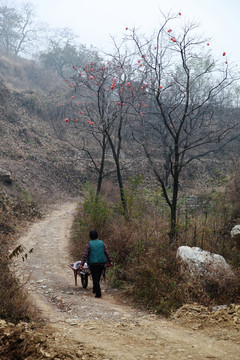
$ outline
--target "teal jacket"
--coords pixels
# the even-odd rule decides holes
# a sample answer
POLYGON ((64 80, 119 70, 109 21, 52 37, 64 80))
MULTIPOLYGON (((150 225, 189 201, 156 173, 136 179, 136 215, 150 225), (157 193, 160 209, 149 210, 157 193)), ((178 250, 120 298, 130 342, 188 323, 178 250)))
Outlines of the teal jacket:
POLYGON ((97 239, 95 240, 90 240, 89 243, 89 249, 88 262, 89 264, 98 263, 106 263, 106 258, 105 254, 104 243, 102 240, 97 239))
POLYGON ((83 253, 82 259, 81 261, 83 265, 87 260, 88 264, 105 264, 107 260, 109 263, 113 263, 113 261, 106 245, 102 240, 97 239, 95 240, 91 240, 86 244, 85 249, 83 253))

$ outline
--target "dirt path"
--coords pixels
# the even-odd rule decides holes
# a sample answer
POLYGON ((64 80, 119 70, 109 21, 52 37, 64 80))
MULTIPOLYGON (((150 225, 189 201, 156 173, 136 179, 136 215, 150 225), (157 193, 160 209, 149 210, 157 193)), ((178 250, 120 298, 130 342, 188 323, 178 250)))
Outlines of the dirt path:
POLYGON ((217 331, 207 330, 200 330, 195 327, 184 327, 171 320, 162 319, 156 316, 138 311, 118 302, 116 298, 117 292, 109 289, 103 283, 103 299, 95 299, 92 294, 90 285, 86 290, 79 285, 75 288, 72 270, 66 264, 79 259, 70 259, 67 248, 68 244, 69 234, 76 205, 70 202, 59 205, 43 219, 32 225, 27 234, 20 239, 20 243, 29 251, 33 247, 34 251, 24 263, 19 260, 19 276, 26 280, 29 276, 28 289, 33 303, 40 312, 42 318, 48 320, 59 342, 59 346, 75 346, 75 358, 88 359, 128 359, 166 359, 170 360, 203 359, 235 360, 240 359, 240 339, 232 341, 227 330, 215 329, 217 331))

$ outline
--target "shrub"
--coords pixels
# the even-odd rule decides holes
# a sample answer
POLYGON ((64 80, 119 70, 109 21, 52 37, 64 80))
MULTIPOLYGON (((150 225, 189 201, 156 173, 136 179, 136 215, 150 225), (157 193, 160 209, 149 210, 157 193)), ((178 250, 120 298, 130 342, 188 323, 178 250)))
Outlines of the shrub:
POLYGON ((102 228, 107 221, 108 219, 110 210, 106 201, 105 202, 99 194, 96 198, 95 196, 92 188, 90 188, 89 194, 89 198, 85 199, 83 209, 84 215, 89 218, 89 224, 90 224, 92 228, 102 228))

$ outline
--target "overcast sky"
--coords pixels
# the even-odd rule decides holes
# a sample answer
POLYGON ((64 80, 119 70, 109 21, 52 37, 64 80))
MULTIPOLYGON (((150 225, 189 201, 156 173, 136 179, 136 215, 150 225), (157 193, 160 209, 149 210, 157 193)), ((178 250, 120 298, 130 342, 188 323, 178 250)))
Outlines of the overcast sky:
MULTIPOLYGON (((25 2, 31 2, 36 8, 36 13, 40 21, 48 23, 52 27, 67 27, 72 29, 79 37, 78 41, 88 46, 92 45, 103 50, 109 51, 111 47, 110 35, 121 39, 126 27, 132 28, 135 27, 140 28, 142 33, 151 34, 158 25, 160 17, 160 9, 165 13, 171 10, 182 13, 181 18, 183 22, 190 20, 200 24, 200 33, 211 39, 211 47, 215 55, 220 55, 226 50, 228 61, 240 65, 240 44, 239 46, 240 32, 239 20, 240 14, 240 0, 149 0, 76 0, 25 0, 25 2)), ((17 6, 24 1, 16 0, 14 2, 17 6)))

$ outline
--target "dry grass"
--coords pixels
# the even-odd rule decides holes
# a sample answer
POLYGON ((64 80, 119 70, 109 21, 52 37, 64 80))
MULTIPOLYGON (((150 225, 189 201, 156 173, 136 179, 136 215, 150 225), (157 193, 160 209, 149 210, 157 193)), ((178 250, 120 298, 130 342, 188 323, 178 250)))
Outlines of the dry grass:
MULTIPOLYGON (((28 221, 39 214, 38 210, 28 198, 24 197, 25 198, 19 197, 20 198, 10 200, 2 190, 0 197, 0 250, 1 254, 0 259, 0 318, 16 323, 22 320, 28 321, 33 315, 33 313, 28 302, 27 297, 24 291, 24 288, 15 277, 13 272, 11 270, 11 260, 9 256, 8 249, 10 245, 13 245, 17 229, 21 227, 21 223, 27 220, 28 221)), ((19 250, 16 249, 15 254, 19 254, 19 250)))
POLYGON ((28 300, 23 288, 10 270, 9 264, 9 260, 6 255, 2 254, 0 260, 0 318, 9 321, 16 323, 22 320, 27 321, 31 318, 32 314, 28 300))

